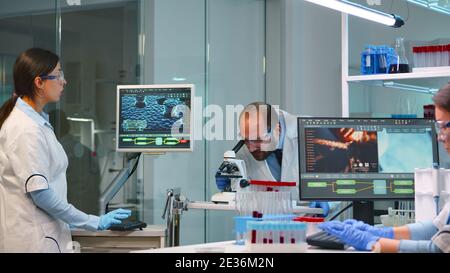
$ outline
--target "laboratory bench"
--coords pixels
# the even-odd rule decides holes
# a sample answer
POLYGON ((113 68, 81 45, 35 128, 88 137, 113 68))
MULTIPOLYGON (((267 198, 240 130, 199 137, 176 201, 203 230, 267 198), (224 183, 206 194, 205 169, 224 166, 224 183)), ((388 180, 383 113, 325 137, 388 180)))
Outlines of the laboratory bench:
MULTIPOLYGON (((133 253, 249 253, 244 245, 237 245, 233 239, 232 241, 228 241, 200 244, 190 245, 174 247, 170 247, 157 249, 149 249, 145 250, 131 251, 133 253)), ((357 251, 352 248, 349 248, 345 250, 340 250, 322 249, 311 246, 308 246, 306 252, 307 253, 371 253, 373 252, 357 251)))
POLYGON ((150 225, 141 230, 125 231, 113 231, 109 230, 97 231, 89 231, 78 229, 71 230, 72 236, 72 240, 79 243, 79 248, 81 253, 94 252, 105 252, 109 253, 114 252, 127 252, 141 250, 146 250, 160 248, 165 248, 166 232, 166 227, 162 225, 150 225))

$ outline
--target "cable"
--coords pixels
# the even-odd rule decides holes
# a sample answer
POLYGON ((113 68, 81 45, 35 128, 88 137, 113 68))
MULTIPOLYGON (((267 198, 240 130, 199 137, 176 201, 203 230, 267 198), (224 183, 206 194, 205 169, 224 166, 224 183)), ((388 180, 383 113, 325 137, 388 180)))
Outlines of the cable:
POLYGON ((354 205, 352 204, 354 203, 351 203, 344 208, 338 212, 332 217, 328 220, 331 221, 335 219, 341 214, 354 205))
POLYGON ((137 169, 137 165, 138 165, 141 154, 142 153, 138 153, 136 161, 130 173, 127 178, 128 180, 131 177, 136 170, 137 169))
MULTIPOLYGON (((408 20, 410 15, 410 11, 409 4, 407 0, 404 0, 406 5, 407 11, 407 16, 404 20, 405 24, 408 20)), ((393 6, 394 0, 391 0, 391 2, 389 10, 389 14, 392 14, 393 8, 393 6)))
POLYGON ((410 8, 408 1, 405 1, 407 9, 407 16, 405 20, 403 21, 406 22, 407 22, 409 18, 410 13, 410 9, 409 6, 410 8))
MULTIPOLYGON (((137 153, 137 158, 135 163, 130 173, 127 177, 125 181, 126 182, 133 174, 136 170, 138 165, 141 154, 142 153, 137 153)), ((105 213, 106 212, 110 211, 109 210, 109 201, 106 205, 105 213)), ((135 157, 136 157, 136 155, 132 155, 131 159, 135 157)))

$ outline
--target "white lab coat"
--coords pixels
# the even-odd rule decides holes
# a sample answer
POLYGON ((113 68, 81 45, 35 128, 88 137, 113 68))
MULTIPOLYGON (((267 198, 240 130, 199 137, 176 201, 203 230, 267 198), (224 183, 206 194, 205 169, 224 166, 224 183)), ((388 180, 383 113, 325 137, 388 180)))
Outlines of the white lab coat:
MULTIPOLYGON (((282 110, 279 110, 279 114, 284 116, 286 131, 283 146, 282 168, 281 173, 281 181, 286 182, 296 182, 295 189, 292 189, 293 199, 298 201, 299 197, 299 191, 298 187, 299 179, 298 150, 297 116, 292 115, 282 110)), ((271 172, 266 161, 259 161, 255 160, 245 145, 244 145, 236 156, 245 161, 249 180, 253 180, 276 181, 271 172)))
POLYGON ((447 203, 438 215, 433 221, 434 226, 438 229, 438 232, 433 236, 432 240, 434 244, 440 248, 442 252, 446 253, 450 253, 450 203, 447 203))
POLYGON ((35 205, 29 193, 38 190, 52 188, 61 199, 67 200, 66 170, 68 165, 68 159, 62 147, 56 138, 53 129, 46 119, 35 111, 23 101, 19 99, 10 115, 4 123, 0 131, 0 252, 72 252, 71 237, 69 226, 60 220, 54 218, 35 205))

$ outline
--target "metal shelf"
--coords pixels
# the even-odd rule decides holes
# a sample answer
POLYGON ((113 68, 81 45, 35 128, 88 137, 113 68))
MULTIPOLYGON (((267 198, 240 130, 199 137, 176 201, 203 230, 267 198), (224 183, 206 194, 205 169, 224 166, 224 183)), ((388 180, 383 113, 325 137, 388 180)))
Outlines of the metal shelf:
POLYGON ((450 15, 450 1, 446 1, 428 0, 406 0, 409 2, 417 5, 426 8, 445 14, 450 15))
POLYGON ((396 80, 413 79, 436 78, 441 78, 450 77, 450 70, 446 71, 424 72, 403 73, 393 74, 384 74, 366 75, 348 76, 347 79, 348 82, 352 82, 373 81, 391 81, 396 80))

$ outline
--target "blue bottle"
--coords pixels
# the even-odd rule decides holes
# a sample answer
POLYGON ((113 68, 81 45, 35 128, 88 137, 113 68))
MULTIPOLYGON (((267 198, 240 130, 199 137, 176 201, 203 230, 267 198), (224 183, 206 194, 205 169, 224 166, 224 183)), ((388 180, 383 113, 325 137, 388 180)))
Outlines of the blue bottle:
POLYGON ((388 60, 388 47, 383 45, 381 46, 376 47, 375 53, 376 57, 375 58, 375 74, 383 74, 388 73, 388 67, 389 69, 388 60))
POLYGON ((361 74, 366 75, 375 73, 375 47, 371 45, 367 45, 364 50, 361 54, 361 74))

